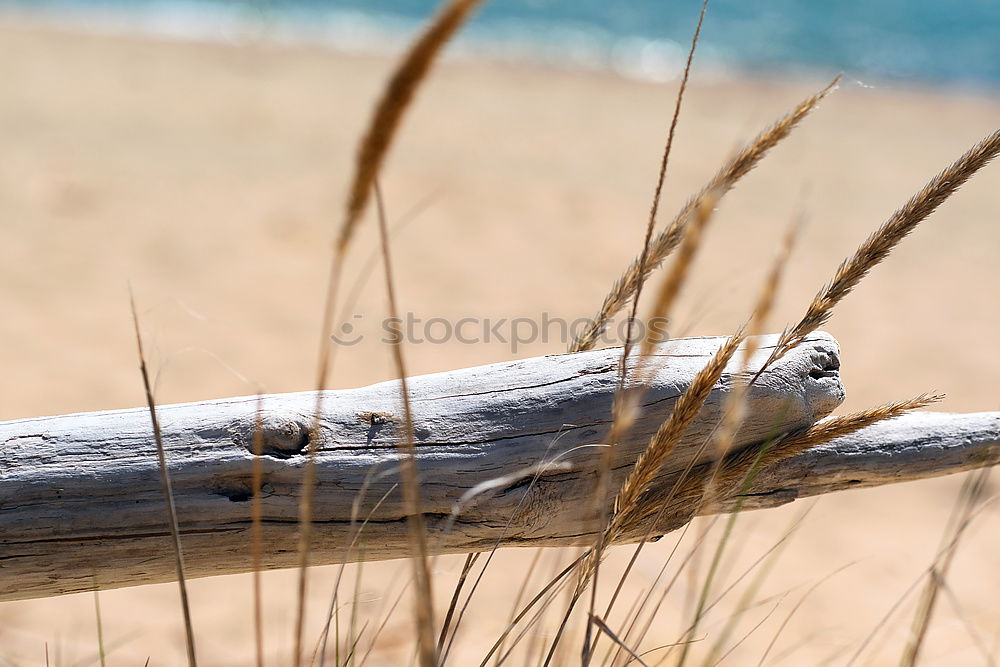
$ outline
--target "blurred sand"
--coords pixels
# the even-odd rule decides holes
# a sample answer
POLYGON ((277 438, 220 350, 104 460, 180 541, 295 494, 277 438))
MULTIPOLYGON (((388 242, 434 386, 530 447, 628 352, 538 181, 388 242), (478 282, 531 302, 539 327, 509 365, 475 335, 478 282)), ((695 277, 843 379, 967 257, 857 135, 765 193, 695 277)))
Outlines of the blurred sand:
MULTIPOLYGON (((128 313, 127 284, 135 289, 163 403, 311 387, 325 269, 357 138, 392 62, 386 58, 262 44, 202 45, 74 34, 0 21, 0 300, 5 312, 0 337, 0 419, 141 405, 142 398, 128 313)), ((579 317, 592 315, 611 282, 637 250, 676 86, 525 67, 449 62, 422 91, 385 168, 383 184, 393 219, 431 197, 421 215, 395 235, 399 297, 404 309, 426 317, 579 317)), ((850 81, 725 200, 680 311, 685 334, 728 334, 744 316, 785 225, 801 209, 809 216, 772 328, 794 320, 844 255, 938 170, 999 124, 1000 98, 984 94, 862 86, 850 81)), ((1000 306, 1000 165, 991 166, 945 205, 849 298, 826 328, 842 342, 848 410, 933 390, 947 392, 946 411, 998 410, 1000 306)), ((772 618, 728 660, 754 665, 785 614, 812 583, 847 564, 855 564, 810 595, 768 659, 795 648, 782 664, 843 664, 883 615, 931 561, 962 479, 946 479, 826 497, 814 507, 757 598, 790 592, 772 618)), ((665 193, 666 214, 703 183, 733 148, 825 82, 818 80, 700 81, 696 72, 682 117, 665 193)), ((971 528, 948 581, 958 605, 942 598, 924 657, 927 664, 984 664, 969 631, 993 647, 1000 631, 997 512, 988 508, 971 528)), ((43 664, 45 643, 61 665, 94 664, 96 645, 91 595, 0 605, 0 658, 17 665, 43 664)), ((110 664, 180 665, 184 657, 174 585, 108 592, 101 596, 110 664)), ((191 588, 203 664, 245 665, 253 654, 248 578, 194 581, 191 588)), ((503 552, 489 572, 462 634, 453 664, 475 664, 500 629, 531 553, 503 552)), ((377 276, 361 294, 356 311, 366 340, 338 356, 334 386, 357 386, 391 377, 390 358, 373 333, 385 303, 377 276)), ((514 351, 502 344, 409 345, 410 370, 421 373, 562 350, 550 339, 514 351)), ((737 559, 725 571, 728 582, 773 544, 803 508, 801 504, 740 518, 737 559)), ((292 617, 291 572, 267 576, 270 664, 286 664, 292 617)), ((674 642, 682 628, 685 576, 643 647, 674 642)), ((407 610, 401 607, 372 663, 392 664, 409 658, 407 610)), ((671 536, 646 550, 629 596, 648 584, 675 540, 671 536)), ((912 599, 871 664, 895 664, 912 611, 912 599)), ((315 638, 335 569, 322 567, 314 575, 310 636, 315 638)), ((392 563, 365 567, 364 600, 386 597, 379 585, 406 569, 392 563)), ((370 224, 360 237, 348 276, 355 276, 376 245, 370 224)), ((732 642, 750 630, 779 598, 743 617, 732 642)), ((442 601, 461 561, 439 561, 442 601)), ((717 633, 728 611, 720 610, 705 627, 717 633)))

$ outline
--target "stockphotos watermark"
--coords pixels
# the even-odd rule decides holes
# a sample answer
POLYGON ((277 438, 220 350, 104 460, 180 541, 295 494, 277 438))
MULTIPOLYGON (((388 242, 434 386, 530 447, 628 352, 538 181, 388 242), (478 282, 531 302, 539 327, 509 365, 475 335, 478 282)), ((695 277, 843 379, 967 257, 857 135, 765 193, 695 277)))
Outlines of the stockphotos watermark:
MULTIPOLYGON (((330 338, 338 345, 351 347, 373 337, 382 344, 397 344, 401 342, 414 345, 431 344, 437 345, 453 343, 468 344, 496 344, 507 345, 513 354, 523 347, 537 343, 557 343, 568 345, 591 327, 593 320, 587 318, 565 319, 544 312, 534 317, 525 316, 492 318, 488 317, 463 317, 454 319, 442 317, 422 318, 411 312, 400 318, 384 318, 373 323, 361 314, 355 314, 340 324, 330 338)), ((662 340, 667 338, 667 320, 663 318, 635 319, 632 329, 632 341, 638 341, 650 333, 662 340)), ((598 337, 597 346, 623 344, 628 334, 628 320, 624 318, 610 321, 598 337)))

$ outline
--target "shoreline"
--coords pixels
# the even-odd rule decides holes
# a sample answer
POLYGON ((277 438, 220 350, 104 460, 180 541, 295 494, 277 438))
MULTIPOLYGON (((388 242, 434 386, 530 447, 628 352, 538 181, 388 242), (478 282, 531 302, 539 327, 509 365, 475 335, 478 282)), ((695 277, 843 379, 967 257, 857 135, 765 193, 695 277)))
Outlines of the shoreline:
MULTIPOLYGON (((135 11, 78 11, 69 8, 0 9, 0 26, 92 36, 245 49, 316 50, 334 55, 393 59, 403 51, 423 23, 346 11, 340 16, 326 17, 330 25, 323 29, 309 24, 304 17, 249 17, 247 11, 213 9, 216 14, 194 11, 185 18, 175 12, 135 11)), ((525 68, 563 74, 620 78, 644 83, 669 84, 678 82, 689 45, 670 41, 619 37, 611 44, 547 44, 541 39, 491 37, 481 30, 469 35, 461 32, 442 54, 442 62, 459 65, 525 68), (618 48, 631 41, 630 48, 618 48)), ((775 68, 724 62, 702 47, 696 55, 692 76, 704 84, 755 81, 766 83, 792 84, 828 80, 839 74, 863 87, 900 89, 921 92, 1000 98, 1000 81, 946 81, 930 78, 886 77, 859 75, 830 68, 795 64, 775 68)))

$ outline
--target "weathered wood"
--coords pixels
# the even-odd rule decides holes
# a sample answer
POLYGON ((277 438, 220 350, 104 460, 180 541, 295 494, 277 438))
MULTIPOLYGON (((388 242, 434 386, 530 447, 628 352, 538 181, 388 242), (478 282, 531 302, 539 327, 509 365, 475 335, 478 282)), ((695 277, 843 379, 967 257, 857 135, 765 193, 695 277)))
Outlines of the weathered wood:
MULTIPOLYGON (((412 378, 424 510, 433 546, 439 554, 489 549, 500 540, 507 546, 567 545, 590 542, 596 525, 588 512, 601 440, 607 432, 616 379, 617 350, 553 356, 412 378)), ((0 422, 0 600, 9 600, 172 580, 172 557, 147 410, 138 409, 0 422)), ((404 557, 409 554, 396 472, 399 407, 398 383, 392 382, 355 390, 324 393, 313 563, 404 557), (365 519, 360 549, 345 550, 365 519)), ((745 510, 773 507, 807 496, 959 472, 1000 462, 1000 412, 959 415, 917 412, 832 441, 760 471, 749 493, 739 498, 745 510)), ((246 571, 249 567, 249 504, 256 397, 159 407, 190 577, 246 571)), ((811 423, 827 414, 843 399, 836 342, 819 333, 762 375, 750 392, 751 414, 736 440, 741 447, 811 423)), ((306 393, 264 397, 264 466, 265 566, 275 568, 293 566, 298 496, 308 426, 316 394, 306 393)), ((659 348, 641 419, 614 453, 614 478, 619 483, 676 399, 724 339, 706 338, 672 341, 659 348)), ((720 417, 720 405, 738 367, 735 361, 666 465, 658 483, 668 490, 720 417)), ((672 506, 651 530, 656 535, 679 527, 696 508, 703 515, 733 510, 738 498, 734 495, 711 507, 672 506)), ((749 366, 754 371, 769 351, 770 336, 749 366)))
MULTIPOLYGON (((863 488, 957 473, 1000 463, 1000 412, 957 414, 921 412, 905 415, 870 427, 819 446, 760 471, 752 487, 742 501, 745 510, 775 507, 797 499, 848 489, 863 488)), ((707 508, 705 513, 713 513, 732 508, 735 497, 721 507, 707 508)))
MULTIPOLYGON (((468 552, 503 545, 564 545, 590 542, 596 525, 588 513, 600 443, 608 429, 618 350, 561 355, 412 378, 424 508, 432 544, 438 553, 468 552)), ((138 409, 0 422, 0 601, 170 580, 173 575, 172 554, 146 409, 138 409)), ((395 558, 409 555, 397 483, 398 383, 392 382, 355 390, 324 393, 313 563, 395 558), (345 550, 365 519, 360 549, 345 550)), ((959 472, 1000 462, 1000 413, 957 414, 917 413, 886 422, 813 449, 762 470, 741 502, 744 509, 772 508, 801 497, 959 472)), ((256 397, 160 407, 190 577, 248 570, 249 502, 256 397)), ((843 398, 836 342, 819 333, 762 375, 750 393, 751 415, 737 437, 739 447, 809 424, 829 413, 843 398)), ((315 393, 264 397, 264 466, 265 566, 274 568, 293 566, 299 485, 315 393)), ((614 456, 615 483, 620 482, 675 400, 724 339, 706 338, 672 341, 659 348, 641 418, 614 456)), ((699 418, 673 453, 657 483, 669 489, 720 416, 720 405, 734 377, 728 372, 715 388, 699 418)), ((696 508, 703 515, 733 510, 735 494, 712 507, 672 506, 651 530, 655 535, 679 527, 696 508)), ((754 371, 769 351, 770 336, 749 366, 754 371)))
POLYGON ((742 510, 765 509, 784 505, 797 499, 849 489, 863 488, 953 474, 1000 463, 1000 411, 969 414, 913 413, 877 424, 753 471, 752 477, 725 487, 713 487, 715 502, 701 498, 716 470, 712 462, 704 462, 685 472, 687 484, 679 484, 683 475, 673 472, 660 475, 650 491, 653 497, 662 499, 654 532, 649 532, 650 526, 638 526, 626 533, 620 542, 636 542, 673 531, 687 524, 694 515, 710 515, 742 510))
MULTIPOLYGON (((594 530, 592 497, 599 447, 609 427, 620 349, 557 355, 411 378, 422 496, 431 544, 439 554, 489 549, 501 538, 506 545, 557 545, 585 541, 594 530)), ((148 413, 145 408, 19 420, 0 424, 0 599, 18 599, 89 590, 171 580, 175 573, 148 413)), ((409 555, 396 471, 400 410, 398 381, 324 394, 315 514, 313 563, 340 562, 353 534, 352 517, 368 520, 360 541, 364 559, 389 559, 409 555)), ((159 407, 189 576, 244 572, 249 568, 250 488, 256 397, 247 397, 159 407)), ((749 392, 751 414, 738 435, 738 444, 756 443, 778 432, 803 427, 830 413, 843 399, 837 342, 819 333, 765 372, 749 392)), ((263 401, 265 566, 272 569, 294 565, 299 490, 315 393, 268 395, 263 401)), ((721 345, 722 337, 671 340, 657 350, 641 417, 613 456, 614 480, 619 484, 685 387, 721 345)), ((682 469, 718 420, 723 399, 740 367, 734 361, 664 468, 665 476, 682 469)), ((749 368, 757 370, 775 340, 768 336, 749 368)))

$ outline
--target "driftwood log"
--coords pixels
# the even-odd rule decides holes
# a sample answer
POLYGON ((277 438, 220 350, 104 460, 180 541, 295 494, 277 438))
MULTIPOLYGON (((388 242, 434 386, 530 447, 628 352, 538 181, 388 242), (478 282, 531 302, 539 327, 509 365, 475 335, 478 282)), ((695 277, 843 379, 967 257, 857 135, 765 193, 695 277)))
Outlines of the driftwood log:
MULTIPOLYGON (((592 512, 595 472, 610 421, 620 349, 543 357, 412 378, 410 382, 422 499, 430 543, 436 553, 463 553, 503 546, 570 545, 591 542, 596 525, 592 512)), ((148 409, 137 409, 26 419, 0 423, 0 600, 12 600, 173 580, 173 556, 148 409)), ((389 559, 409 556, 398 474, 401 411, 398 381, 358 389, 324 392, 319 432, 312 563, 389 559)), ((253 453, 258 398, 246 397, 158 407, 189 577, 249 571, 253 453)), ((840 439, 763 470, 745 499, 746 508, 773 507, 804 496, 960 471, 1000 461, 1000 414, 940 415, 925 413, 906 417, 840 439)), ((749 391, 749 415, 734 444, 748 447, 781 433, 805 427, 829 414, 843 399, 838 346, 833 338, 820 332, 766 370, 749 391)), ((263 555, 266 568, 294 567, 299 494, 316 394, 310 392, 262 397, 263 555)), ((641 372, 629 372, 629 385, 644 381, 643 409, 637 424, 613 451, 613 489, 617 487, 681 393, 724 341, 723 337, 673 340, 660 346, 641 372)), ((720 419, 722 402, 742 368, 739 353, 664 467, 659 483, 672 484, 720 419)), ((752 373, 762 364, 776 338, 766 337, 748 367, 752 373)), ((671 514, 650 530, 659 535, 677 527, 678 517, 671 514)), ((701 513, 728 511, 735 499, 731 497, 701 513)))

